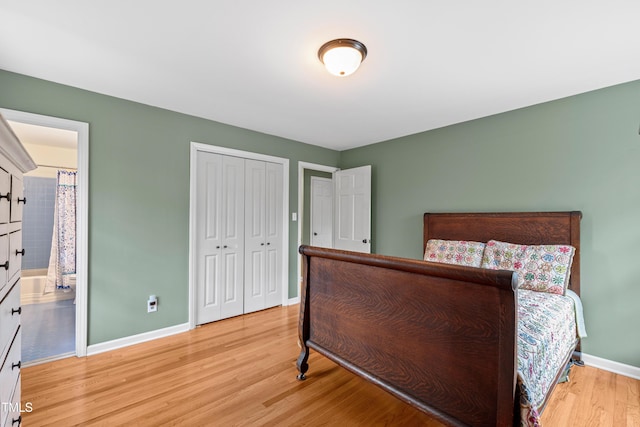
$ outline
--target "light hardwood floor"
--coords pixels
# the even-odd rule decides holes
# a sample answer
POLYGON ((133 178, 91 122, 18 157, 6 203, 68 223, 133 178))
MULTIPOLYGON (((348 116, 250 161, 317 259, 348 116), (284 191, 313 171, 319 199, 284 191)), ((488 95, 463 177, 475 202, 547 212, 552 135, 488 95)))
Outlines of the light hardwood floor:
MULTIPOLYGON (((424 414, 336 365, 313 351, 309 361, 308 379, 300 383, 296 379, 298 305, 272 309, 206 325, 189 332, 85 358, 70 358, 22 369, 22 403, 31 402, 33 412, 23 414, 25 427, 89 425, 110 426, 156 426, 165 425, 208 426, 288 425, 391 426, 441 426, 424 414)), ((573 367, 570 382, 558 386, 543 416, 543 426, 640 426, 640 382, 593 368, 573 367)))

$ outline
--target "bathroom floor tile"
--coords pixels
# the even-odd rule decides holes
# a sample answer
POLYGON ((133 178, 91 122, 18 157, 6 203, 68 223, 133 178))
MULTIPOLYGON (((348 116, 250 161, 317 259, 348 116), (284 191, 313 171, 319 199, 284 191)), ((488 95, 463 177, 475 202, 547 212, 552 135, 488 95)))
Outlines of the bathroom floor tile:
POLYGON ((22 305, 21 323, 22 333, 22 363, 30 362, 75 351, 75 305, 73 299, 37 304, 22 305))

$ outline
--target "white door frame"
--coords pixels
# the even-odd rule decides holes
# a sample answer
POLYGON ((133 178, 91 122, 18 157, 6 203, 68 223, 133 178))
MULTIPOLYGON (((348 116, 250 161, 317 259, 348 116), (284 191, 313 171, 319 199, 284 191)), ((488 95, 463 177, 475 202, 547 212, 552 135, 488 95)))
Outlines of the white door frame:
MULTIPOLYGON (((304 216, 304 173, 305 169, 313 170, 325 172, 333 173, 341 169, 336 167, 317 164, 300 161, 298 163, 298 231, 297 248, 302 244, 302 235, 303 231, 302 228, 304 216)), ((298 296, 292 299, 291 303, 299 302, 300 294, 300 288, 302 281, 302 259, 299 254, 297 257, 297 269, 298 291, 298 296)))
POLYGON ((77 222, 76 249, 76 301, 75 308, 76 315, 75 348, 76 356, 83 357, 87 355, 88 280, 88 206, 89 172, 89 123, 1 108, 0 113, 8 120, 28 124, 60 129, 73 131, 77 132, 77 207, 76 218, 77 222))
POLYGON ((193 330, 196 326, 196 276, 196 210, 197 152, 199 151, 232 156, 281 164, 283 168, 283 208, 282 247, 283 251, 282 262, 283 279, 282 288, 282 306, 288 305, 288 286, 289 234, 288 214, 289 192, 289 159, 223 147, 200 143, 192 141, 190 145, 190 195, 189 220, 189 328, 193 330))

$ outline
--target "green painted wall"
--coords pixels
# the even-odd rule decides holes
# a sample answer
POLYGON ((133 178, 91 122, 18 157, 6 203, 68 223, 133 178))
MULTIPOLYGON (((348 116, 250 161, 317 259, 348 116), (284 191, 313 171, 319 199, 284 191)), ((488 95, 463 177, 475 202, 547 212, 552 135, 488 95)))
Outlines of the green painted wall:
MULTIPOLYGON (((187 322, 188 285, 189 141, 290 158, 290 212, 297 211, 297 160, 345 168, 372 164, 373 246, 374 252, 416 258, 421 256, 422 213, 426 211, 482 211, 581 210, 584 215, 582 223, 582 293, 589 336, 583 343, 585 353, 640 367, 640 331, 637 327, 637 311, 640 300, 640 266, 635 259, 640 232, 637 220, 640 216, 640 134, 640 82, 634 82, 340 153, 296 142, 0 70, 0 107, 88 122, 90 126, 89 311, 89 345, 187 322), (155 315, 146 314, 144 304, 149 293, 160 296, 160 310, 155 315)), ((296 260, 297 224, 290 221, 289 297, 297 297, 296 260)))
MULTIPOLYGON (((338 152, 185 115, 0 70, 0 107, 86 122, 90 125, 89 227, 88 344, 94 344, 188 322, 189 143, 193 141, 286 158, 290 159, 290 212, 297 211, 297 161, 303 161, 336 166, 339 160, 338 152), (149 294, 159 295, 159 312, 151 315, 146 313, 145 302, 149 294)), ((297 223, 289 222, 289 297, 297 297, 297 223)))
POLYGON ((423 212, 574 210, 582 210, 582 296, 589 337, 582 342, 585 353, 640 368, 640 330, 637 326, 640 303, 640 265, 638 261, 640 236, 640 80, 448 127, 347 151, 341 153, 340 167, 345 168, 369 164, 373 165, 372 200, 374 252, 420 259, 422 250, 422 216, 423 212))

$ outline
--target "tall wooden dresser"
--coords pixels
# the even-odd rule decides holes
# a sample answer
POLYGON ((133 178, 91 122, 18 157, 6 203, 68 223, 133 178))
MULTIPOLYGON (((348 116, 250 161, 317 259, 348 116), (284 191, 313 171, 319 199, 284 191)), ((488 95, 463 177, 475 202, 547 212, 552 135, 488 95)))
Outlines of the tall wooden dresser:
POLYGON ((0 427, 18 427, 22 422, 21 411, 21 327, 20 278, 21 262, 24 252, 22 245, 22 210, 26 201, 23 191, 23 173, 37 167, 4 118, 0 114, 0 427))

